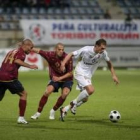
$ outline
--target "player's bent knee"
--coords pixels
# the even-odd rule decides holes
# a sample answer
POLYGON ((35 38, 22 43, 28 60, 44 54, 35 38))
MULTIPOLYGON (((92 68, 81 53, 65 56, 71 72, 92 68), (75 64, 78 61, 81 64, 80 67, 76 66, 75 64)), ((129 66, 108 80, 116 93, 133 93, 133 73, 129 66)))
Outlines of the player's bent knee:
POLYGON ((89 96, 90 95, 94 93, 94 89, 92 89, 88 91, 89 96))
POLYGON ((19 94, 20 98, 26 100, 27 98, 27 93, 28 92, 24 91, 20 93, 19 94))
POLYGON ((51 95, 52 92, 45 92, 44 95, 45 96, 47 97, 51 95))
POLYGON ((88 86, 85 88, 88 94, 90 95, 94 93, 94 87, 92 86, 88 86))
POLYGON ((64 100, 69 94, 69 92, 65 93, 64 94, 63 92, 62 97, 64 100))

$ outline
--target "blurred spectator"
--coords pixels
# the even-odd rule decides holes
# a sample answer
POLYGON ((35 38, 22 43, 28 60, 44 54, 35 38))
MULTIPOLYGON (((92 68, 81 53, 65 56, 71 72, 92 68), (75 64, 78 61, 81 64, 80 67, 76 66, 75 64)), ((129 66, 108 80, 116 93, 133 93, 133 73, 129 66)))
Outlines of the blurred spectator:
POLYGON ((15 0, 0 0, 0 7, 6 8, 8 7, 12 8, 19 7, 23 8, 21 7, 29 7, 27 8, 34 7, 39 7, 37 8, 43 7, 47 7, 51 5, 51 6, 56 7, 69 7, 70 5, 70 1, 72 0, 17 0, 19 1, 15 0))
POLYGON ((27 0, 27 5, 30 7, 36 7, 37 3, 37 0, 27 0))
POLYGON ((46 7, 47 6, 49 6, 51 2, 51 0, 45 0, 46 7))
POLYGON ((45 0, 38 0, 37 3, 37 4, 39 8, 42 7, 46 7, 45 2, 45 0))
POLYGON ((69 7, 70 5, 70 0, 51 0, 51 6, 53 7, 57 7, 57 8, 61 7, 61 8, 65 7, 69 7))
POLYGON ((3 16, 0 15, 0 21, 3 21, 4 20, 3 16))
POLYGON ((125 23, 131 23, 132 19, 131 15, 132 14, 128 13, 126 18, 125 19, 125 23))
POLYGON ((104 14, 104 19, 112 19, 109 9, 106 9, 106 12, 104 14))

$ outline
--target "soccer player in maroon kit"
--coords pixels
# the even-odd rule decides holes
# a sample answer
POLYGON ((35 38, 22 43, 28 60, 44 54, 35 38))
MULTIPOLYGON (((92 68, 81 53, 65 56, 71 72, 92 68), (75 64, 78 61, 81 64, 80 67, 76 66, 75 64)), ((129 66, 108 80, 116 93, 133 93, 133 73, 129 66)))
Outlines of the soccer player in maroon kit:
POLYGON ((24 62, 26 55, 29 54, 34 45, 33 44, 31 40, 27 39, 24 40, 18 44, 18 48, 10 51, 6 56, 2 63, 0 70, 0 100, 1 102, 3 98, 7 89, 13 94, 17 94, 20 96, 19 103, 19 116, 17 122, 20 123, 25 124, 29 123, 25 120, 24 116, 26 108, 27 93, 21 83, 18 79, 18 70, 20 66, 23 66, 31 69, 35 69, 39 68, 35 65, 31 65, 27 63, 24 62))
POLYGON ((63 73, 60 69, 61 63, 66 56, 67 55, 64 51, 64 45, 61 43, 57 43, 55 47, 55 51, 44 51, 37 48, 33 48, 33 51, 39 54, 43 57, 45 58, 49 65, 49 70, 50 80, 47 86, 44 94, 41 98, 39 104, 37 112, 32 116, 31 115, 31 119, 35 119, 39 118, 44 107, 47 102, 49 95, 53 92, 58 92, 59 88, 63 89, 62 90, 61 94, 57 100, 56 104, 53 107, 50 111, 50 114, 49 119, 55 119, 55 112, 64 102, 66 98, 70 92, 73 84, 73 76, 72 72, 73 68, 73 63, 71 58, 66 65, 66 68, 64 72, 63 73))

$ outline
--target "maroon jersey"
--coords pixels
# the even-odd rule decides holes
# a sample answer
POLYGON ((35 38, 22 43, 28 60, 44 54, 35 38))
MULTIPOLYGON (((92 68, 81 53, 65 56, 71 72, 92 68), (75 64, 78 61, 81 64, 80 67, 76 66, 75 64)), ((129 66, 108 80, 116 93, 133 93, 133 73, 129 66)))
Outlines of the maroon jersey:
MULTIPOLYGON (((60 57, 57 56, 55 52, 56 51, 46 51, 40 50, 39 54, 46 59, 49 65, 49 70, 50 78, 51 80, 53 76, 55 76, 59 77, 66 74, 67 73, 72 71, 73 69, 73 64, 72 59, 68 61, 68 64, 67 62, 65 67, 66 67, 65 73, 64 71, 63 73, 60 69, 61 63, 66 56, 67 54, 64 52, 62 56, 60 57)), ((73 80, 73 76, 70 77, 63 80, 64 81, 66 81, 73 80)))
POLYGON ((2 63, 0 70, 0 81, 10 81, 18 78, 18 70, 20 66, 21 65, 19 65, 13 62, 17 59, 19 59, 23 61, 25 60, 26 55, 23 50, 22 48, 17 48, 19 49, 15 49, 9 52, 6 56, 3 62, 2 63))

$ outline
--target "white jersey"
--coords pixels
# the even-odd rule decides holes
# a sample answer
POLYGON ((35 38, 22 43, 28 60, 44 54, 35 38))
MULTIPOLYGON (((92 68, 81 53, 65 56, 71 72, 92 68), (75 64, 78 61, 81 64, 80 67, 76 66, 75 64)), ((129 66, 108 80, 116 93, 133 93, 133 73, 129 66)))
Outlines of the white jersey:
POLYGON ((75 70, 75 74, 82 75, 88 78, 91 78, 94 73, 98 67, 100 62, 103 60, 107 61, 111 60, 110 59, 107 54, 107 51, 104 51, 104 52, 100 54, 101 53, 95 53, 94 48, 94 46, 86 46, 82 48, 73 52, 74 57, 78 58, 76 57, 80 58, 80 60, 76 66, 75 70))

